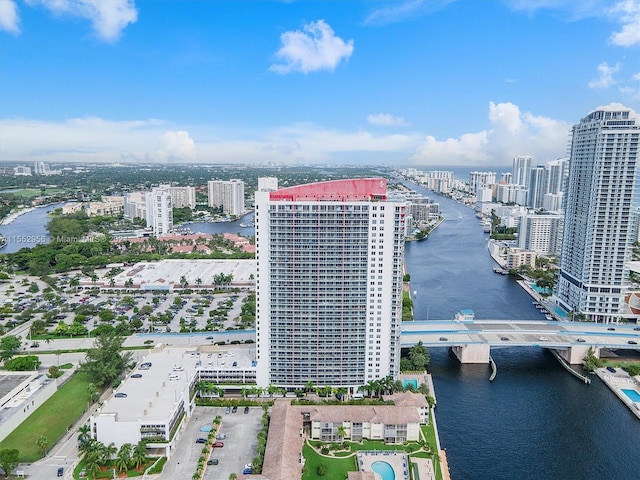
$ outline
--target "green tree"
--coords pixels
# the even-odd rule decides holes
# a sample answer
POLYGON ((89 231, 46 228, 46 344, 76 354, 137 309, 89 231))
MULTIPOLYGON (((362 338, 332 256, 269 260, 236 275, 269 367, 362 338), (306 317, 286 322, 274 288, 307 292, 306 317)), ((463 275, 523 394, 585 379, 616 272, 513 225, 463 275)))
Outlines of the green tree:
POLYGON ((29 287, 28 290, 30 293, 36 293, 40 290, 38 285, 36 282, 32 282, 29 287))
POLYGON ((46 456, 45 455, 50 442, 49 441, 48 437, 44 435, 40 435, 36 441, 35 443, 37 448, 40 450, 42 457, 46 456))
POLYGON ((3 448, 0 452, 0 466, 4 472, 5 478, 9 478, 11 474, 20 463, 20 451, 14 448, 3 448))
POLYGON ((16 357, 10 360, 5 361, 5 368, 10 371, 22 371, 37 370, 41 364, 41 363, 38 357, 34 355, 25 355, 16 357))
POLYGON ((88 424, 84 424, 78 428, 78 443, 80 446, 85 444, 91 440, 91 432, 90 425, 88 424))
POLYGON ((583 366, 585 370, 589 372, 593 372, 596 368, 600 368, 604 365, 604 361, 596 356, 595 351, 593 347, 589 347, 585 356, 583 359, 583 366))
POLYGON ((0 466, 5 473, 5 478, 9 478, 12 472, 19 464, 19 450, 15 449, 2 449, 0 452, 0 466))
POLYGON ((128 443, 124 443, 118 451, 116 458, 116 467, 118 471, 122 473, 128 470, 129 466, 131 463, 131 456, 133 448, 132 444, 128 443))
POLYGON ((430 358, 429 354, 426 348, 422 343, 422 341, 420 341, 410 349, 408 356, 414 367, 418 371, 422 371, 429 362, 430 358))
POLYGON ((11 359, 20 349, 21 344, 21 340, 16 336, 12 335, 8 335, 0 339, 0 360, 5 361, 11 359))
POLYGON ((81 365, 81 369, 88 374, 88 375, 98 387, 103 388, 109 385, 124 372, 131 359, 131 352, 121 352, 124 337, 118 335, 113 332, 105 332, 96 337, 93 347, 87 352, 85 360, 81 365))
POLYGON ((135 468, 138 469, 147 462, 148 456, 147 458, 147 453, 146 442, 142 441, 136 444, 133 450, 132 455, 132 463, 135 468))

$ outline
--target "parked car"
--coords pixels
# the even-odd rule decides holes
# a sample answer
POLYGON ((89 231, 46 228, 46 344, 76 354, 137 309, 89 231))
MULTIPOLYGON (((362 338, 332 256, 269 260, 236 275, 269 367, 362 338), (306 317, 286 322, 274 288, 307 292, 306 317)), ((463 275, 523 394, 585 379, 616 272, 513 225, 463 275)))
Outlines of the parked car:
POLYGON ((225 412, 225 414, 229 414, 231 412, 231 408, 230 407, 226 407, 225 412))
POLYGON ((616 373, 616 369, 612 367, 606 367, 607 370, 612 373, 616 373))
POLYGON ((119 392, 114 395, 115 398, 126 398, 127 396, 127 394, 122 392, 119 392))
POLYGON ((220 434, 216 435, 216 441, 218 441, 226 439, 227 435, 226 433, 218 433, 220 434))
POLYGON ((207 465, 218 465, 219 461, 219 460, 214 458, 207 461, 207 465))
POLYGON ((206 438, 200 438, 202 437, 195 439, 195 443, 198 443, 203 444, 207 442, 206 438))
POLYGON ((252 469, 250 468, 245 468, 242 473, 245 475, 252 474, 252 469))
POLYGON ((613 327, 608 327, 607 330, 610 331, 615 331, 615 328, 613 327))
POLYGON ((637 342, 633 340, 629 340, 628 343, 628 344, 637 345, 637 342))
POLYGON ((501 339, 503 341, 508 341, 509 339, 508 337, 502 336, 501 339))
POLYGON ((244 414, 248 414, 249 412, 249 407, 247 406, 245 406, 244 410, 244 414))
POLYGON ((544 336, 543 336, 539 338, 539 341, 548 341, 548 338, 544 336))
POLYGON ((136 373, 137 374, 133 374, 132 373, 131 378, 142 378, 142 374, 136 373))
POLYGON ((63 467, 59 467, 57 470, 57 477, 62 477, 64 473, 64 471, 63 467))
POLYGON ((448 338, 446 337, 441 337, 440 336, 439 341, 448 341, 448 338))
POLYGON ((582 338, 578 338, 577 341, 578 342, 583 343, 586 341, 582 338))
POLYGON ((632 330, 639 331, 640 331, 640 327, 634 327, 634 329, 632 330))
POLYGON ((238 408, 237 406, 233 406, 232 411, 233 414, 237 413, 238 408))
POLYGON ((220 448, 224 447, 224 443, 219 441, 217 441, 213 443, 212 447, 215 448, 220 448))

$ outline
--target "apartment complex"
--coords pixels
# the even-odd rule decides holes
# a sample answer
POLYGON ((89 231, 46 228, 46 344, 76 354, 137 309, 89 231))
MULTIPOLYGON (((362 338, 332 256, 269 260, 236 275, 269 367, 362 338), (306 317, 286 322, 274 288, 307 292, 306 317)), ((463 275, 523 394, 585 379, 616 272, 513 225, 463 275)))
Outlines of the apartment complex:
POLYGON ((228 181, 216 180, 208 181, 207 185, 208 189, 208 203, 209 207, 222 208, 223 213, 230 215, 234 215, 239 216, 245 212, 244 197, 244 182, 237 179, 232 179, 228 181))
POLYGON ((181 187, 177 186, 166 186, 172 198, 173 208, 183 208, 187 207, 193 209, 196 207, 196 194, 195 187, 191 186, 185 186, 181 187))
POLYGON ((640 122, 635 112, 617 103, 594 110, 573 127, 567 191, 565 195, 565 219, 559 279, 557 289, 557 300, 567 310, 583 313, 589 320, 606 323, 617 321, 625 311, 623 298, 628 288, 628 268, 626 264, 630 259, 634 228, 633 221, 634 198, 638 171, 640 128, 640 122))
POLYGON ((533 214, 526 214, 521 217, 519 224, 518 246, 522 249, 532 251, 544 256, 559 256, 561 252, 562 236, 564 221, 564 216, 560 214, 549 214, 545 215, 533 214))
POLYGON ((145 196, 146 202, 146 219, 147 227, 151 227, 154 235, 159 236, 168 234, 173 228, 173 207, 172 198, 168 188, 163 187, 155 188, 150 192, 147 192, 145 196))
POLYGON ((316 384, 356 389, 371 380, 397 375, 399 369, 404 249, 405 203, 388 201, 386 180, 381 178, 321 182, 256 193, 257 297, 257 382, 259 386, 275 385, 291 389, 302 387, 310 381, 316 384))

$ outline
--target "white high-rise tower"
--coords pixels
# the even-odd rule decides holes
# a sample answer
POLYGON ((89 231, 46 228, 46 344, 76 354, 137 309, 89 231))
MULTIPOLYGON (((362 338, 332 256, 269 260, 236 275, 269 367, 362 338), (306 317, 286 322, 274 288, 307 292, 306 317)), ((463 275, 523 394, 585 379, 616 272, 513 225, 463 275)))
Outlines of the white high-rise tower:
POLYGON ((310 381, 315 384, 356 389, 369 381, 391 376, 396 379, 399 370, 404 248, 405 202, 387 201, 386 179, 373 178, 323 182, 255 193, 257 284, 257 384, 264 387, 272 384, 290 389, 301 388, 310 381))
POLYGON ((589 320, 606 323, 616 321, 625 313, 624 296, 628 286, 628 270, 626 264, 630 258, 633 239, 632 215, 639 156, 640 124, 636 112, 617 103, 592 111, 573 127, 568 184, 565 200, 565 220, 557 295, 560 304, 569 311, 584 314, 589 320))

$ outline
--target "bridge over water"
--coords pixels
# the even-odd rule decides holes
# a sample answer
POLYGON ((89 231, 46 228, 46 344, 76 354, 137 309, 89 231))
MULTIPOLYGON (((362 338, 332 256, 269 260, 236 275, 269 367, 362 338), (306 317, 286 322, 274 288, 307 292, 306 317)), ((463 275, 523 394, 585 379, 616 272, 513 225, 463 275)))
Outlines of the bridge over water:
POLYGON ((489 363, 490 349, 495 348, 535 346, 554 349, 570 364, 580 364, 590 346, 598 356, 601 349, 629 349, 640 351, 640 328, 636 324, 624 325, 599 324, 580 322, 566 322, 531 320, 435 320, 426 321, 402 322, 401 347, 410 347, 421 341, 427 347, 450 347, 462 363, 489 363))

